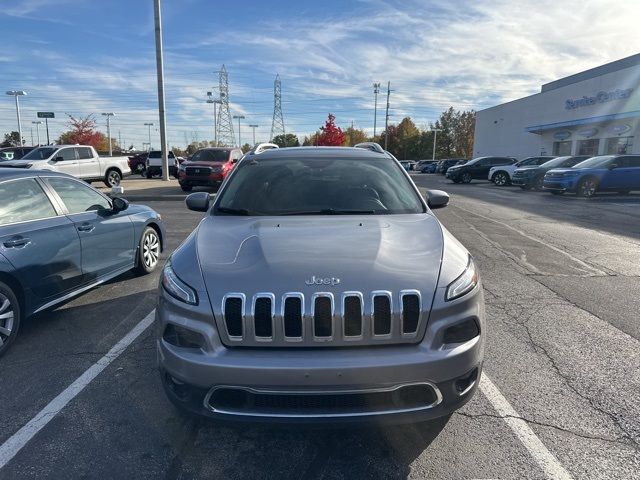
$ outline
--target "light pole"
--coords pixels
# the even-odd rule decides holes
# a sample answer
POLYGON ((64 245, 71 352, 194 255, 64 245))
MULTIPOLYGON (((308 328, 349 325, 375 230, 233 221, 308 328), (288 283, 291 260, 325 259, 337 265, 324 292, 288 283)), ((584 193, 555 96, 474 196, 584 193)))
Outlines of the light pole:
POLYGON ((437 132, 442 131, 442 129, 433 128, 429 129, 433 132, 434 132, 434 137, 433 148, 432 161, 435 161, 435 152, 436 146, 437 132))
POLYGON ((238 145, 241 149, 242 146, 241 141, 241 128, 240 123, 241 119, 245 119, 245 116, 243 115, 235 115, 234 114, 233 119, 238 119, 238 145))
POLYGON ((376 136, 377 116, 377 99, 381 84, 379 83, 374 83, 373 85, 374 91, 374 95, 375 99, 374 104, 374 137, 376 136))
POLYGON ((112 155, 112 144, 111 137, 110 122, 110 118, 111 116, 115 116, 115 113, 111 112, 103 112, 102 115, 107 117, 107 126, 108 134, 109 154, 110 158, 112 155))
POLYGON ((41 121, 32 121, 31 123, 36 125, 37 137, 37 141, 38 147, 40 144, 39 127, 43 122, 41 121))
POLYGON ((149 152, 151 149, 151 127, 154 126, 154 123, 150 122, 148 123, 144 123, 144 125, 148 127, 148 138, 149 152))
POLYGON ((253 129, 253 143, 254 147, 256 145, 255 134, 255 129, 260 126, 255 124, 250 124, 249 127, 253 129))
POLYGON ((214 114, 214 142, 215 146, 218 146, 217 141, 217 111, 216 105, 221 104, 223 103, 220 99, 216 99, 212 98, 212 92, 207 92, 208 100, 207 98, 207 103, 212 104, 213 104, 214 114))
POLYGON ((13 90, 5 92, 8 95, 14 96, 15 100, 17 118, 18 124, 19 142, 19 146, 23 146, 22 137, 22 133, 20 113, 18 97, 27 95, 26 91, 18 90, 13 90))

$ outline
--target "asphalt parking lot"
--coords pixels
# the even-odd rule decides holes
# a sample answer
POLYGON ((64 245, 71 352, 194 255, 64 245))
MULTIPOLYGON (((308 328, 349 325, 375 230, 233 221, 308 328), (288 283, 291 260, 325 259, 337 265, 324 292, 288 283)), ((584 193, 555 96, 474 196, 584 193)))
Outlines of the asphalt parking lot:
MULTIPOLYGON (((313 479, 398 478, 547 478, 640 479, 640 253, 640 195, 602 195, 590 200, 495 186, 487 182, 453 185, 440 175, 412 175, 419 188, 439 188, 451 193, 450 206, 436 212, 443 224, 471 251, 480 267, 486 296, 488 331, 484 377, 475 398, 447 421, 430 426, 329 430, 259 426, 225 427, 180 415, 165 398, 157 372, 152 327, 146 329, 36 433, 23 428, 153 311, 159 272, 143 277, 126 274, 55 310, 26 320, 12 349, 0 361, 0 467, 0 479, 33 478, 285 478, 313 479), (25 442, 5 463, 2 456, 19 433, 25 442)), ((168 232, 165 259, 197 224, 201 215, 187 210, 174 186, 141 193, 125 180, 125 191, 162 213, 168 232)))

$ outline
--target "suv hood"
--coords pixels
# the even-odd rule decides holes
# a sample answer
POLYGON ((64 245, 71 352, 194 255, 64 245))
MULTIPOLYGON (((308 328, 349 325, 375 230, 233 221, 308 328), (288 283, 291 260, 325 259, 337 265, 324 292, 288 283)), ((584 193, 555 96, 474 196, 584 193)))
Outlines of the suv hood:
POLYGON ((220 167, 226 163, 225 161, 185 161, 181 164, 186 167, 220 167))
POLYGON ((443 249, 443 235, 441 226, 432 214, 414 215, 266 217, 206 216, 196 231, 197 253, 205 284, 215 312, 227 292, 243 292, 249 300, 257 292, 273 292, 278 299, 285 292, 302 292, 306 296, 316 292, 332 292, 337 300, 344 291, 358 291, 367 297, 373 290, 388 290, 394 294, 394 303, 398 301, 398 291, 405 289, 421 290, 423 309, 430 308, 439 275, 443 249), (314 279, 329 279, 328 284, 310 284, 314 279))

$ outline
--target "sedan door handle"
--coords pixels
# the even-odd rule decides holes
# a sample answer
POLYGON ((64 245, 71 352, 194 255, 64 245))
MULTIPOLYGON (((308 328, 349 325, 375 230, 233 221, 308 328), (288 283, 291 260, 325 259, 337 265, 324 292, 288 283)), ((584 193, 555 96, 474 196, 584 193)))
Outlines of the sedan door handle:
POLYGON ((77 230, 81 232, 91 232, 95 227, 92 225, 88 223, 85 223, 77 227, 77 230))
POLYGON ((30 238, 20 237, 19 238, 15 238, 4 242, 3 245, 7 248, 23 247, 28 245, 30 242, 30 238))

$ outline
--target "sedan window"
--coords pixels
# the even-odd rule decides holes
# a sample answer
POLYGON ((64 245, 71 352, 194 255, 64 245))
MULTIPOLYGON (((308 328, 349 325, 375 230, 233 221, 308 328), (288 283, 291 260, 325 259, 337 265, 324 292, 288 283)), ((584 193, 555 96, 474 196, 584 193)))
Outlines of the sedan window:
POLYGON ((15 223, 47 218, 56 216, 56 212, 49 199, 35 179, 19 179, 0 183, 0 225, 15 223))
POLYGON ((110 202, 100 194, 89 186, 77 181, 59 177, 51 177, 46 180, 61 198, 70 214, 75 214, 89 211, 106 210, 111 209, 110 202))

